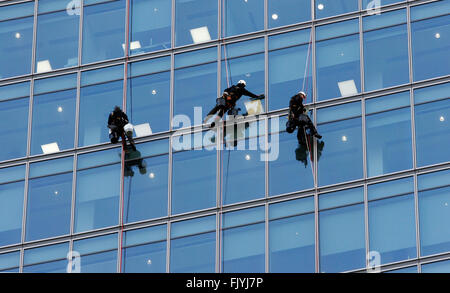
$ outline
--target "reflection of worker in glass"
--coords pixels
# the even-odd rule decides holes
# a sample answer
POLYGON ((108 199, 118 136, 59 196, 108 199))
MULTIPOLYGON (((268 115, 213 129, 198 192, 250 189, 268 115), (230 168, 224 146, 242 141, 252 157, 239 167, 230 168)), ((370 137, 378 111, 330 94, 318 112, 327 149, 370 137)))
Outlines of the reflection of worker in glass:
POLYGON ((216 117, 215 121, 211 123, 211 127, 215 126, 217 120, 222 118, 224 114, 228 111, 228 115, 236 115, 240 109, 235 109, 236 102, 244 95, 249 97, 255 100, 258 99, 263 99, 265 98, 264 94, 258 96, 252 93, 245 89, 247 83, 243 80, 240 80, 237 85, 234 85, 224 90, 222 97, 216 99, 216 105, 207 115, 204 122, 206 122, 213 115, 217 113, 219 118, 216 117))
POLYGON ((132 147, 127 145, 125 148, 125 161, 124 176, 126 177, 130 177, 134 176, 134 172, 132 169, 133 166, 138 166, 140 175, 141 174, 146 174, 147 170, 146 167, 146 163, 141 156, 141 153, 137 150, 132 147))
POLYGON ((109 136, 112 143, 116 144, 121 136, 124 140, 125 134, 133 149, 136 150, 132 137, 132 133, 133 129, 131 124, 129 122, 127 115, 123 112, 119 106, 115 106, 114 110, 110 114, 108 118, 108 127, 110 130, 109 136))
POLYGON ((306 109, 303 104, 303 100, 306 99, 306 94, 303 92, 299 92, 298 94, 294 95, 291 99, 289 103, 289 112, 288 121, 286 124, 286 131, 289 133, 293 133, 298 125, 297 137, 300 144, 302 144, 302 138, 306 129, 309 129, 311 135, 315 136, 316 138, 321 139, 322 137, 317 131, 314 125, 309 117, 306 113, 306 109))
MULTIPOLYGON (((295 151, 296 159, 304 164, 306 169, 309 153, 308 146, 304 143, 301 144, 300 143, 298 147, 295 151)), ((321 156, 323 148, 325 143, 322 141, 318 141, 317 146, 317 160, 319 160, 321 156)), ((311 155, 310 159, 314 160, 314 153, 313 155, 314 148, 311 148, 311 155)))

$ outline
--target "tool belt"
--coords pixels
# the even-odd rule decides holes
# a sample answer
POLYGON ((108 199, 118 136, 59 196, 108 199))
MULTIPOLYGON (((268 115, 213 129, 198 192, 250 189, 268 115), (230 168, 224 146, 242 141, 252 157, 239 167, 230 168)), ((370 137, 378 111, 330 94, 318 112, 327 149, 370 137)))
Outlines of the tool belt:
POLYGON ((236 103, 235 99, 233 96, 233 94, 229 94, 228 92, 224 92, 222 96, 216 100, 217 105, 219 106, 223 106, 229 109, 234 108, 236 103))

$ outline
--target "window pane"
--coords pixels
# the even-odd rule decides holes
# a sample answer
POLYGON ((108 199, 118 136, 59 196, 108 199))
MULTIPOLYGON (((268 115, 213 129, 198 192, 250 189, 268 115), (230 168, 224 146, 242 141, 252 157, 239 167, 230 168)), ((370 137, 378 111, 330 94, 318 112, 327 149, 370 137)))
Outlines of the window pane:
POLYGON ((412 37, 413 71, 415 81, 422 80, 450 74, 450 58, 448 58, 448 52, 450 44, 450 40, 446 37, 450 34, 450 15, 434 18, 411 23, 412 37))
MULTIPOLYGON (((314 187, 313 176, 311 170, 311 155, 308 150, 308 149, 303 146, 299 145, 295 135, 283 131, 279 134, 279 155, 277 159, 273 161, 269 161, 269 194, 274 195, 293 192, 314 187)), ((282 117, 280 120, 280 128, 283 130, 287 121, 286 117, 282 117)), ((272 137, 269 141, 273 141, 272 137)))
POLYGON ((450 273, 450 260, 445 260, 447 261, 443 261, 422 265, 422 269, 421 272, 424 273, 450 273))
MULTIPOLYGON (((207 112, 215 106, 216 102, 215 98, 217 95, 217 63, 214 62, 206 64, 183 68, 175 70, 174 77, 174 117, 181 114, 186 115, 189 117, 191 125, 182 125, 182 127, 187 127, 193 125, 198 125, 203 123, 203 119, 207 112), (201 107, 202 111, 201 116, 194 120, 194 107, 201 107), (201 85, 201 91, 199 91, 198 86, 192 86, 194 85, 201 85)), ((199 51, 202 54, 206 54, 213 51, 216 53, 216 48, 199 51)), ((177 64, 177 59, 182 57, 186 54, 183 54, 175 56, 175 61, 177 64)), ((174 127, 179 127, 179 125, 173 125, 174 127)), ((198 62, 202 62, 200 59, 198 62)))
POLYGON ((117 234, 111 234, 109 235, 75 241, 74 240, 73 249, 74 251, 78 251, 81 255, 81 273, 117 273, 117 234))
POLYGON ((24 195, 24 181, 0 185, 0 246, 8 245, 21 242, 22 222, 24 195))
POLYGON ((176 239, 171 239, 171 272, 180 273, 208 273, 206 272, 215 273, 215 267, 216 245, 215 220, 216 216, 210 216, 186 221, 177 222, 172 225, 172 237, 176 239), (181 231, 184 235, 181 237, 176 238, 181 231), (214 232, 204 233, 205 230, 214 231, 214 232))
POLYGON ((365 92, 407 83, 409 79, 408 47, 407 28, 407 24, 364 33, 364 48, 365 92))
POLYGON ((66 260, 59 260, 61 261, 56 261, 39 264, 28 266, 24 266, 23 268, 23 272, 26 273, 66 273, 67 271, 67 265, 68 261, 66 260))
MULTIPOLYGON (((323 138, 325 145, 321 158, 318 162, 318 177, 319 185, 322 186, 361 178, 363 175, 363 163, 361 118, 354 118, 347 120, 319 125, 318 129, 323 138), (340 166, 337 173, 336 166, 340 166)), ((320 116, 320 110, 317 115, 320 116)))
POLYGON ((155 74, 131 78, 129 79, 128 86, 128 97, 127 101, 128 105, 129 113, 128 117, 134 126, 144 126, 145 124, 149 124, 152 133, 154 133, 169 130, 170 108, 170 72, 164 72, 155 74))
POLYGON ((78 171, 77 176, 77 187, 75 217, 75 231, 80 232, 112 226, 118 224, 119 196, 120 178, 121 168, 119 163, 114 165, 78 171))
POLYGON ((449 161, 450 159, 450 152, 448 151, 450 147, 450 136, 447 134, 450 133, 450 99, 445 99, 445 100, 428 103, 415 106, 415 125, 416 133, 417 155, 417 165, 422 166, 449 161))
POLYGON ((64 174, 34 179, 29 180, 28 200, 26 224, 26 240, 28 241, 64 235, 70 233, 71 204, 72 200, 72 172, 64 174))
POLYGON ((365 267, 365 239, 364 216, 364 204, 355 205, 319 212, 320 266, 320 272, 330 273, 347 271, 365 267))
POLYGON ((269 0, 268 5, 268 12, 269 28, 287 25, 295 23, 307 21, 311 19, 311 0, 269 0))
POLYGON ((366 116, 367 161, 368 169, 368 176, 375 176, 412 168, 412 153, 411 130, 411 115, 409 107, 404 109, 394 110, 366 116), (396 135, 388 135, 394 133, 396 135))
POLYGON ((263 273, 265 270, 264 249, 265 251, 265 224, 263 223, 229 229, 223 231, 223 265, 222 269, 224 273, 263 273))
POLYGON ((131 55, 154 51, 157 50, 166 49, 171 47, 171 19, 172 5, 171 1, 163 0, 133 0, 131 3, 131 36, 130 51, 131 55))
POLYGON ((169 159, 167 154, 162 154, 142 159, 141 155, 139 151, 141 145, 137 145, 137 151, 125 154, 127 161, 125 164, 125 183, 124 222, 127 223, 154 218, 162 217, 167 215, 168 193, 168 169, 169 159))
MULTIPOLYGON (((445 187, 424 191, 419 191, 419 208, 421 251, 421 255, 430 255, 443 252, 446 252, 450 250, 450 226, 441 224, 450 222, 449 204, 450 202, 450 187, 445 187)), ((419 183, 421 179, 419 176, 419 183)))
POLYGON ((31 153, 32 155, 53 152, 57 152, 61 150, 70 149, 74 147, 75 126, 76 89, 34 96, 33 104, 33 115, 31 153), (51 150, 46 150, 46 146, 55 142, 57 147, 51 150))
POLYGON ((172 213, 182 213, 200 209, 204 209, 216 206, 216 159, 217 161, 216 151, 202 150, 192 150, 173 153, 172 196, 172 213))
POLYGON ((175 34, 175 41, 177 47, 194 43, 199 43, 212 40, 217 39, 218 7, 217 1, 205 0, 176 0, 175 5, 176 5, 175 34))
POLYGON ((142 229, 127 231, 124 237, 126 246, 123 250, 122 272, 129 273, 162 273, 166 272, 166 250, 167 244, 165 240, 167 234, 165 225, 160 225, 142 229))
POLYGON ((289 98, 301 90, 307 93, 307 98, 306 103, 311 103, 313 95, 312 92, 312 53, 308 53, 308 44, 269 52, 269 110, 273 110, 285 108, 289 107, 289 98), (304 76, 305 70, 307 73, 305 77, 304 76), (307 64, 307 60, 309 60, 309 65, 307 64), (305 89, 302 88, 305 83, 305 89))
POLYGON ((32 273, 65 273, 67 268, 68 261, 66 259, 67 255, 69 251, 69 242, 54 245, 46 246, 30 249, 24 251, 24 263, 23 272, 32 273))
POLYGON ((315 236, 314 214, 305 215, 270 221, 269 225, 270 271, 272 273, 313 273, 315 270, 315 236))
POLYGON ((315 0, 315 8, 316 18, 323 18, 355 11, 358 9, 358 0, 315 0))
POLYGON ((2 117, 0 124, 0 140, 7 143, 2 144, 2 150, 0 153, 0 161, 16 158, 25 157, 26 153, 27 143, 28 121, 29 102, 28 98, 14 100, 1 102, 0 103, 0 115, 2 117))
POLYGON ((127 273, 166 273, 166 251, 167 245, 165 241, 162 242, 159 242, 131 247, 124 249, 123 256, 124 260, 122 272, 127 273))
POLYGON ((5 16, 0 18, 18 18, 0 22, 0 79, 22 75, 29 74, 31 69, 32 46, 33 38, 33 12, 34 2, 28 2, 28 3, 3 7, 2 8, 5 12, 5 16))
POLYGON ((249 0, 245 1, 235 0, 222 0, 222 6, 224 11, 225 22, 223 36, 230 36, 243 34, 264 29, 264 0, 249 0))
POLYGON ((2 271, 2 272, 8 269, 15 267, 19 267, 20 261, 20 251, 16 251, 8 253, 0 254, 0 271, 2 271))
POLYGON ((36 55, 36 73, 44 72, 67 67, 78 66, 78 60, 79 23, 80 17, 75 13, 69 13, 65 10, 60 12, 38 15, 36 55))
POLYGON ((116 58, 124 56, 125 22, 125 12, 126 0, 119 0, 117 1, 107 1, 109 3, 86 6, 86 2, 84 7, 83 30, 83 50, 82 52, 83 64, 110 59, 116 58))
POLYGON ((369 224, 370 250, 379 252, 381 255, 381 264, 383 264, 415 258, 417 254, 416 245, 415 217, 414 200, 414 194, 407 195, 369 202, 369 224))
POLYGON ((316 59, 317 65, 317 89, 318 100, 321 101, 333 98, 349 96, 354 95, 360 92, 360 60, 359 35, 351 35, 349 36, 318 42, 316 47, 317 55, 316 59))
POLYGON ((384 272, 387 273, 418 273, 417 268, 417 266, 412 266, 414 267, 410 267, 399 269, 388 271, 384 272))
POLYGON ((118 81, 89 86, 81 88, 80 107, 79 146, 85 146, 109 141, 109 134, 107 126, 108 117, 115 105, 122 106, 123 92, 123 81, 118 81))

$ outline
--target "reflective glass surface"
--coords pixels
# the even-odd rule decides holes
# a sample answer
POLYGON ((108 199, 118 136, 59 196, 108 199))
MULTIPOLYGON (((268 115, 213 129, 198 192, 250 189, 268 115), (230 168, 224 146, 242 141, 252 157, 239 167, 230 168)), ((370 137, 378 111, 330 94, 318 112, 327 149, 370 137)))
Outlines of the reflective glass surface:
POLYGON ((222 0, 224 15, 225 22, 223 26, 223 36, 231 36, 236 35, 243 34, 264 29, 264 0, 249 0, 245 1, 235 0, 222 0))
POLYGON ((125 12, 126 0, 118 0, 116 1, 108 1, 105 3, 95 4, 87 6, 84 3, 83 32, 82 57, 82 63, 85 64, 124 56, 126 48, 125 44, 125 12))
POLYGON ((176 46, 182 46, 184 45, 200 43, 212 40, 217 39, 218 33, 217 34, 218 26, 217 27, 218 6, 217 1, 205 0, 176 0, 175 3, 176 7, 175 30, 175 40, 176 46))
POLYGON ((323 18, 355 11, 358 9, 358 0, 315 0, 315 8, 316 18, 323 18))
POLYGON ((277 27, 310 20, 311 18, 311 0, 268 0, 268 18, 269 28, 277 27))
POLYGON ((132 0, 131 3, 130 30, 131 34, 130 47, 129 47, 131 56, 132 55, 154 51, 163 49, 167 49, 171 47, 171 23, 172 1, 160 0, 132 0))
POLYGON ((0 187, 0 246, 1 246, 17 243, 21 242, 22 221, 24 194, 24 181, 20 181, 15 183, 1 184, 0 187))

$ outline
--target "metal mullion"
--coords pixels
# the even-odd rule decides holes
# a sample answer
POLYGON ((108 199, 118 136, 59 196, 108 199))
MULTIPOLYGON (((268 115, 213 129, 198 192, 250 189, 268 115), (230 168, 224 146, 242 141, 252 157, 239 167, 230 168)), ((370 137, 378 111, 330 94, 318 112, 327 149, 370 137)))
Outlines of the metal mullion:
POLYGON ((71 237, 74 233, 75 210, 76 196, 75 198, 76 192, 77 173, 76 171, 77 165, 77 161, 78 157, 75 153, 73 157, 73 163, 72 186, 72 190, 71 209, 71 218, 70 223, 69 234, 71 237))
POLYGON ((365 233, 365 252, 366 252, 365 256, 365 260, 366 268, 369 269, 370 261, 368 257, 370 252, 370 244, 369 225, 369 217, 368 198, 368 187, 366 183, 364 186, 364 213, 365 233))
POLYGON ((80 67, 82 64, 82 54, 83 36, 83 32, 84 24, 83 26, 84 20, 84 0, 80 0, 80 10, 79 25, 79 29, 78 48, 78 66, 80 67))
POLYGON ((269 273, 270 272, 270 268, 269 249, 269 236, 270 238, 269 229, 269 219, 268 221, 269 215, 269 205, 267 201, 266 200, 265 207, 265 273, 269 273))
POLYGON ((408 55, 409 75, 409 81, 411 85, 414 81, 413 71, 412 42, 412 35, 411 24, 412 24, 411 20, 411 16, 410 5, 408 5, 406 9, 407 17, 407 25, 408 45, 408 55))
POLYGON ((415 216, 416 236, 416 256, 420 261, 421 255, 421 251, 420 230, 420 223, 419 204, 418 177, 417 173, 415 174, 414 175, 414 196, 415 216))
POLYGON ((20 248, 21 254, 20 252, 19 272, 22 272, 23 264, 23 252, 24 248, 23 247, 23 243, 25 242, 26 236, 26 226, 27 210, 28 196, 29 176, 29 163, 27 162, 26 164, 24 188, 24 196, 23 207, 22 222, 21 241, 22 247, 20 248))
POLYGON ((216 237, 216 241, 215 250, 216 248, 215 255, 215 272, 218 273, 220 272, 220 252, 219 254, 220 248, 220 238, 221 240, 220 233, 221 229, 220 228, 221 223, 220 218, 220 212, 218 211, 215 213, 216 217, 216 231, 215 229, 216 237))
POLYGON ((171 221, 167 222, 167 226, 166 243, 167 244, 166 249, 166 273, 170 273, 170 258, 171 240, 171 221))
MULTIPOLYGON (((267 31, 268 29, 268 0, 264 0, 264 31, 267 31)), ((267 38, 267 35, 266 36, 267 38)))
POLYGON ((32 125, 33 113, 34 93, 34 79, 30 80, 29 88, 30 86, 29 103, 28 121, 27 138, 26 157, 28 159, 31 155, 31 145, 32 125))
POLYGON ((365 93, 365 67, 364 60, 365 62, 364 55, 364 42, 363 23, 363 18, 361 14, 359 17, 359 34, 360 54, 360 77, 361 93, 365 93))
POLYGON ((314 221, 315 229, 315 271, 316 273, 320 273, 320 245, 319 240, 320 242, 319 235, 319 196, 317 191, 316 189, 314 196, 314 211, 315 223, 314 221))
POLYGON ((33 27, 33 32, 32 51, 31 65, 31 69, 30 73, 33 74, 35 73, 35 64, 36 58, 37 38, 37 30, 38 6, 38 0, 36 0, 34 4, 33 27))
POLYGON ((176 42, 175 35, 176 23, 175 19, 176 15, 176 5, 175 0, 170 0, 171 2, 171 46, 170 50, 171 49, 175 47, 175 40, 176 42))

